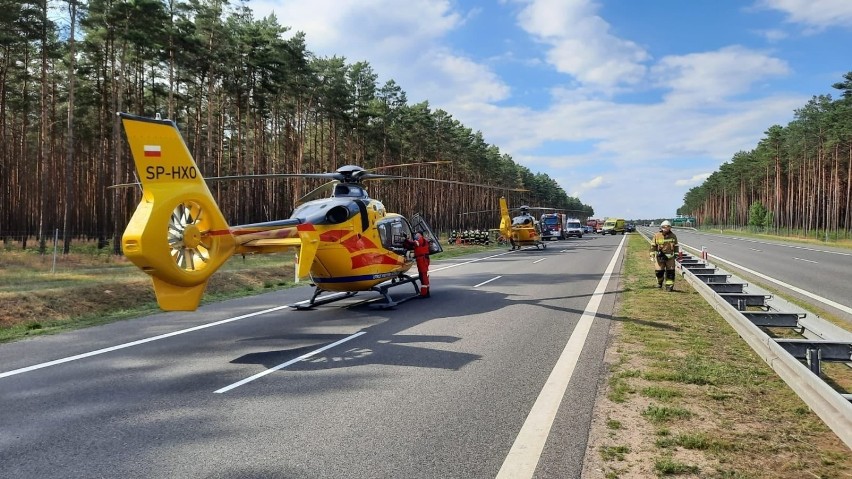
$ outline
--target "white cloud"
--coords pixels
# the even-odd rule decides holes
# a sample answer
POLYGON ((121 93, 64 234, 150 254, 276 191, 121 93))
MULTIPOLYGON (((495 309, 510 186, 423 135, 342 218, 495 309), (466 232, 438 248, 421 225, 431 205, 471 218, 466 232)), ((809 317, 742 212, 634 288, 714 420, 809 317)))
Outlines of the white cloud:
POLYGON ((300 31, 305 32, 308 49, 318 56, 344 56, 348 63, 367 61, 378 75, 380 83, 392 79, 405 90, 411 104, 428 99, 431 105, 446 105, 452 103, 485 103, 503 100, 509 93, 509 87, 486 66, 447 48, 444 38, 449 33, 461 27, 468 18, 475 17, 479 11, 475 9, 464 15, 454 9, 453 2, 446 0, 411 0, 403 3, 395 0, 363 0, 359 1, 319 0, 308 2, 297 0, 253 0, 250 5, 256 17, 263 17, 274 11, 280 24, 291 27, 291 34, 300 31))
POLYGON ((591 0, 581 0, 570 2, 562 0, 524 0, 527 4, 518 17, 520 26, 539 41, 549 46, 546 58, 559 72, 570 74, 584 84, 610 88, 621 84, 636 84, 645 75, 646 67, 641 63, 649 59, 648 53, 633 42, 622 39, 610 34, 610 25, 596 13, 600 5, 591 0))
MULTIPOLYGON (((769 124, 786 124, 811 95, 760 93, 765 83, 791 73, 791 66, 774 54, 737 45, 654 59, 647 50, 628 39, 619 38, 600 14, 599 0, 504 0, 518 5, 516 23, 529 35, 538 51, 504 50, 482 60, 450 43, 450 35, 488 13, 490 7, 461 9, 460 2, 445 0, 414 0, 402 3, 395 0, 316 0, 312 2, 286 0, 264 3, 251 0, 251 7, 259 17, 275 10, 280 23, 307 34, 308 49, 320 56, 344 55, 349 63, 366 59, 383 82, 392 77, 408 94, 409 104, 428 99, 432 108, 443 108, 467 127, 484 132, 485 140, 513 157, 516 162, 555 178, 563 188, 597 209, 597 215, 672 215, 687 189, 702 180, 698 172, 710 171, 740 150, 753 148, 769 124), (513 77, 541 73, 543 59, 563 78, 534 87, 551 92, 546 107, 500 104, 526 88, 523 83, 510 84, 489 65, 511 65, 522 70, 534 65, 533 72, 515 71, 513 77), (612 92, 638 94, 652 87, 658 96, 627 102, 612 92)), ((763 7, 786 11, 792 19, 818 18, 807 14, 806 1, 759 0, 763 7)), ((769 38, 781 38, 782 31, 758 32, 769 38)), ((504 32, 489 32, 492 46, 504 32)), ((513 45, 524 43, 505 32, 513 45)), ((835 11, 835 17, 846 18, 842 12, 835 11)))
POLYGON ((802 24, 818 29, 822 29, 833 26, 837 26, 849 28, 852 24, 852 3, 848 0, 758 0, 757 7, 782 11, 787 15, 787 22, 802 24))
POLYGON ((686 179, 680 179, 675 181, 675 185, 680 186, 690 186, 690 187, 698 185, 704 182, 706 179, 710 177, 712 173, 702 173, 700 174, 694 175, 690 178, 686 179))
POLYGON ((729 46, 718 50, 677 56, 668 56, 661 59, 659 63, 652 68, 652 75, 658 86, 671 90, 671 95, 686 95, 685 100, 692 103, 699 102, 715 101, 749 91, 753 84, 767 77, 785 75, 789 73, 789 68, 786 62, 766 54, 739 46, 729 46))
POLYGON ((759 35, 765 39, 769 42, 774 43, 784 39, 788 37, 788 33, 782 30, 778 29, 770 29, 766 30, 756 30, 755 33, 759 35))
POLYGON ((604 176, 597 176, 592 179, 586 182, 581 183, 580 187, 584 190, 594 189, 600 187, 604 182, 604 176))

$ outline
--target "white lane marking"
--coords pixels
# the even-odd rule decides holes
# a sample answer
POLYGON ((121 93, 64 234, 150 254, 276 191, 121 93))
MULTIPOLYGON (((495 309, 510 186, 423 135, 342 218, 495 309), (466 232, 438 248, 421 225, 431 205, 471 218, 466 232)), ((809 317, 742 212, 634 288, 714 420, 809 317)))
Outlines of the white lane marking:
POLYGON ((762 252, 762 250, 753 248, 748 248, 750 249, 757 252, 762 252))
POLYGON ((313 351, 302 355, 296 358, 254 375, 215 391, 216 394, 224 393, 254 380, 298 362, 348 341, 367 333, 362 331, 313 351))
POLYGON ((0 378, 7 377, 77 360, 86 358, 142 344, 196 331, 215 326, 284 309, 290 307, 284 305, 219 321, 186 329, 160 335, 114 346, 43 363, 2 373, 0 373, 0 378))
POLYGON ((509 479, 532 478, 557 412, 575 368, 596 314, 613 272, 626 237, 622 237, 621 241, 569 339, 563 351, 546 382, 500 469, 496 479, 509 479))
MULTIPOLYGON (((280 306, 227 319, 212 323, 139 340, 72 356, 13 370, 0 373, 0 379, 7 377, 29 372, 40 369, 65 363, 98 355, 150 342, 204 329, 255 316, 288 308, 290 306, 280 306)), ((507 252, 450 265, 440 268, 433 269, 431 272, 435 272, 484 260, 512 253, 513 251, 507 252)))
POLYGON ((459 266, 465 265, 476 262, 501 256, 512 253, 516 250, 506 252, 497 254, 485 257, 475 259, 459 263, 448 265, 440 268, 430 269, 430 274, 435 272, 444 270, 459 266))
POLYGON ((474 286, 474 288, 487 284, 498 279, 502 277, 502 275, 500 275, 488 280, 478 284, 474 286))
POLYGON ((806 259, 795 257, 792 258, 795 260, 797 260, 811 263, 818 264, 818 263, 819 262, 806 259))
POLYGON ((533 264, 536 264, 547 259, 548 258, 541 258, 541 259, 534 261, 533 264))
POLYGON ((570 250, 561 250, 560 253, 568 252, 570 250))
MULTIPOLYGON (((852 256, 852 253, 840 252, 819 249, 802 246, 771 242, 755 240, 737 237, 726 236, 695 231, 694 234, 703 236, 722 237, 728 238, 739 241, 783 247, 806 250, 815 252, 847 256, 852 256)), ((730 245, 730 243, 721 243, 724 244, 730 245)))
MULTIPOLYGON (((712 255, 712 259, 721 261, 745 272, 761 278, 803 295, 824 303, 847 313, 852 314, 852 308, 838 303, 829 299, 820 296, 816 294, 802 289, 766 275, 750 269, 738 264, 725 259, 716 255, 712 255)), ((679 243, 696 251, 701 251, 692 246, 683 243, 679 243)))

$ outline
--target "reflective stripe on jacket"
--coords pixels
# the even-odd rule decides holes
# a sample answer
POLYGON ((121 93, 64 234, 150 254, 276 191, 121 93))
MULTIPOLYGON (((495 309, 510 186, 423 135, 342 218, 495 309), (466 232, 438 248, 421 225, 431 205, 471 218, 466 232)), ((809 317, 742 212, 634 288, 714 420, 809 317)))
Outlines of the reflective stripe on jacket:
POLYGON ((668 233, 661 232, 657 232, 654 236, 651 248, 651 252, 661 252, 669 256, 671 256, 677 253, 679 248, 677 237, 673 232, 669 231, 668 233))

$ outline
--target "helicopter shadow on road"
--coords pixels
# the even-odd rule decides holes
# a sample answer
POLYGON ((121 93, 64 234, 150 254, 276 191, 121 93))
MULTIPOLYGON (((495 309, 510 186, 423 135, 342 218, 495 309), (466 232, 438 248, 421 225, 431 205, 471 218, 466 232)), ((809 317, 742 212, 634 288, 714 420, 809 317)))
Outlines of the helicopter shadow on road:
MULTIPOLYGON (((479 354, 451 351, 443 347, 431 348, 429 343, 452 344, 463 338, 452 335, 403 334, 407 331, 433 320, 464 319, 471 316, 487 314, 503 308, 523 303, 549 307, 539 303, 548 299, 520 300, 514 295, 482 290, 470 290, 469 285, 450 281, 434 287, 432 297, 427 299, 415 299, 401 304, 390 310, 372 310, 367 302, 353 302, 341 312, 339 306, 335 313, 322 306, 313 311, 318 317, 329 316, 339 319, 341 313, 354 317, 361 317, 361 321, 380 321, 361 330, 366 334, 357 340, 360 346, 341 346, 289 366, 288 371, 308 371, 373 364, 378 364, 459 370, 468 364, 483 357, 479 354)), ((258 364, 271 368, 348 337, 349 333, 333 334, 321 334, 299 333, 295 332, 274 336, 277 340, 303 343, 309 340, 315 344, 246 354, 230 362, 237 364, 258 364)), ((556 308, 558 312, 580 314, 584 311, 567 308, 556 308)), ((256 337, 243 341, 268 341, 271 337, 256 337)), ((294 314, 309 313, 300 311, 294 314)))
MULTIPOLYGON (((401 304, 391 310, 374 310, 369 307, 370 301, 354 302, 347 306, 330 310, 323 306, 314 310, 316 320, 339 320, 342 315, 347 315, 354 321, 379 321, 360 330, 366 334, 357 340, 359 346, 341 346, 290 365, 288 371, 313 371, 373 364, 459 370, 468 364, 482 358, 480 354, 450 351, 442 347, 431 348, 429 343, 452 344, 463 338, 451 335, 403 334, 407 331, 433 320, 463 319, 493 312, 503 308, 520 305, 529 305, 547 309, 558 315, 580 317, 585 311, 581 309, 554 305, 553 303, 573 298, 590 297, 591 293, 540 298, 529 298, 521 294, 470 289, 477 277, 465 277, 464 281, 454 278, 446 280, 438 287, 433 287, 433 297, 421 300, 417 299, 401 304)), ((249 338, 243 341, 290 341, 302 344, 309 341, 313 344, 246 354, 230 362, 237 364, 257 364, 270 368, 296 359, 329 344, 348 337, 349 333, 299 333, 295 331, 270 337, 249 338)), ((566 281, 599 279, 599 274, 573 274, 566 281)), ((626 319, 599 312, 597 318, 622 321, 626 319)), ((510 286, 531 283, 528 278, 507 281, 510 286)), ((541 279, 541 284, 552 284, 554 278, 541 279)), ((671 328, 664 324, 648 324, 662 328, 671 328)), ((606 294, 620 293, 622 291, 610 291, 606 294)), ((292 314, 311 314, 306 311, 292 314)), ((561 275, 562 282, 566 280, 565 275, 561 275)))

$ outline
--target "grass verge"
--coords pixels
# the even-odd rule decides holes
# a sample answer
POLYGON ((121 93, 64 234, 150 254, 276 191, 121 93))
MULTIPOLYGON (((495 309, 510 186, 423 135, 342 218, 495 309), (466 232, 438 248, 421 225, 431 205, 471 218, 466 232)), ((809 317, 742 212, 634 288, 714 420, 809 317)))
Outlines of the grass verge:
POLYGON ((852 474, 852 456, 848 449, 738 336, 720 316, 680 277, 673 292, 656 289, 652 266, 647 259, 647 243, 638 235, 631 236, 625 256, 620 301, 606 358, 610 369, 609 378, 598 397, 585 467, 590 476, 614 478, 679 477, 757 478, 848 477, 852 474), (625 452, 622 459, 601 452, 612 448, 625 452), (619 428, 607 427, 616 422, 619 428))
MULTIPOLYGON (((40 255, 34 250, 0 250, 0 343, 45 334, 50 334, 132 318, 158 311, 149 277, 125 259, 88 245, 83 245, 70 254, 57 256, 55 264, 52 255, 40 255)), ((203 300, 204 304, 231 298, 247 296, 294 286, 293 255, 289 254, 233 256, 210 279, 203 300)), ((436 259, 450 258, 496 249, 492 247, 471 245, 444 245, 444 251, 436 259)))

